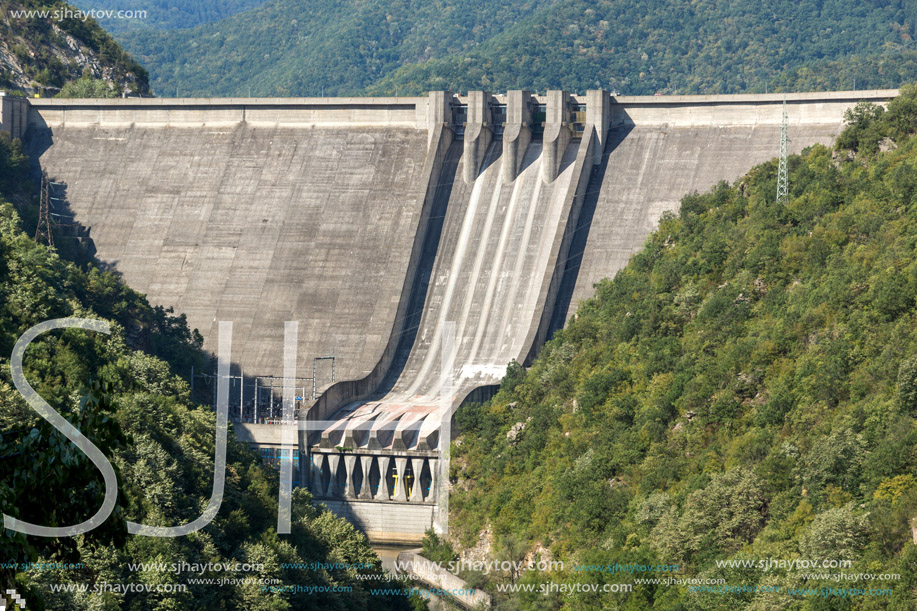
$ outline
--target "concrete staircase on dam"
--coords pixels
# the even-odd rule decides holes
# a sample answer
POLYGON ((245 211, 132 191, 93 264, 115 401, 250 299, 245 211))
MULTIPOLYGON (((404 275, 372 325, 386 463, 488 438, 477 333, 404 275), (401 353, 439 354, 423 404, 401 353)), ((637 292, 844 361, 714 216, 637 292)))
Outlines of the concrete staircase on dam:
MULTIPOLYGON (((320 397, 301 411, 297 479, 336 512, 349 517, 376 541, 414 542, 443 517, 437 513, 443 494, 441 420, 475 391, 498 384, 510 359, 527 363, 601 278, 613 276, 642 245, 663 212, 677 209, 680 196, 734 178, 778 153, 783 95, 616 97, 597 90, 578 97, 558 90, 540 96, 514 90, 505 95, 432 93, 425 98, 35 100, 0 97, 0 128, 24 139, 33 158, 62 189, 59 212, 79 225, 99 258, 155 303, 182 311, 205 338, 205 347, 215 351, 217 321, 233 320, 233 360, 241 383, 235 412, 238 434, 275 460, 283 449, 279 426, 254 421, 260 399, 248 376, 281 373, 284 320, 300 320, 297 357, 300 369, 309 369, 314 357, 334 353, 338 382, 311 380, 323 389, 320 397), (450 355, 442 355, 443 340, 455 331, 450 355)), ((787 94, 792 151, 817 143, 829 144, 842 128, 844 111, 861 99, 885 103, 896 91, 787 94)))

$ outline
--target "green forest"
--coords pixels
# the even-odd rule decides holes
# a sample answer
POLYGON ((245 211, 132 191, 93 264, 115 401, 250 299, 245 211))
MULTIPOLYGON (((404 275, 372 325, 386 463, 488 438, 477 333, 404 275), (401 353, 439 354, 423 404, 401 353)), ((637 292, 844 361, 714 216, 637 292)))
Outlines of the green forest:
POLYGON ((917 6, 908 0, 696 1, 662 0, 650 3, 634 0, 497 0, 485 3, 407 0, 330 1, 272 0, 218 21, 184 29, 151 28, 118 33, 118 40, 151 71, 153 89, 161 96, 223 96, 414 95, 441 88, 456 91, 566 88, 577 93, 600 87, 627 95, 722 93, 896 87, 917 77, 917 50, 914 46, 917 6))
POLYGON ((665 216, 640 253, 611 280, 603 280, 566 328, 558 332, 529 369, 511 363, 497 396, 486 404, 465 407, 455 416, 462 434, 453 444, 451 514, 454 544, 461 549, 485 549, 499 560, 563 560, 564 570, 465 574, 466 578, 492 592, 500 609, 751 610, 917 609, 917 552, 910 525, 917 512, 917 132, 917 87, 910 86, 887 109, 862 103, 847 113, 848 126, 831 149, 818 144, 789 159, 789 204, 776 205, 777 162, 761 164, 733 184, 722 183, 707 193, 686 195, 678 213, 665 216), (853 561, 842 573, 899 576, 883 581, 840 581, 818 572, 723 565, 723 560, 801 559, 853 561), (633 591, 625 594, 501 594, 504 584, 550 584, 628 583, 633 591), (677 571, 650 573, 577 571, 574 566, 609 565, 677 565, 677 571), (676 577, 746 588, 732 592, 637 580, 676 577), (855 588, 884 590, 879 595, 812 596, 789 589, 855 588))
POLYGON ((215 413, 192 400, 187 378, 191 365, 205 363, 200 334, 188 329, 184 317, 150 305, 145 298, 125 286, 113 272, 102 272, 57 234, 58 250, 35 242, 36 202, 20 142, 0 133, 0 504, 7 515, 45 526, 79 524, 99 509, 105 491, 100 473, 80 450, 30 408, 12 384, 9 359, 18 337, 35 324, 55 318, 78 317, 111 321, 111 335, 77 329, 50 332, 37 338, 26 351, 23 373, 39 395, 95 444, 115 466, 118 479, 117 507, 102 527, 74 538, 32 538, 5 528, 0 543, 0 587, 24 594, 28 609, 159 610, 410 609, 421 603, 404 595, 402 584, 383 577, 380 562, 362 534, 346 521, 315 505, 304 488, 294 491, 291 535, 276 534, 278 476, 229 430, 225 494, 217 517, 204 529, 176 539, 127 535, 126 520, 157 526, 176 526, 196 519, 208 502, 213 484, 215 413), (211 566, 240 563, 256 565, 255 571, 226 573, 216 568, 191 573, 130 566, 137 563, 183 563, 211 566), (344 568, 312 570, 302 565, 309 562, 342 563, 344 568), (124 593, 111 590, 116 586, 154 589, 124 593), (312 591, 284 591, 288 584, 317 588, 312 591), (370 593, 369 587, 393 588, 386 596, 370 593), (221 583, 190 584, 190 579, 225 580, 221 583), (362 581, 358 573, 376 578, 362 581))
POLYGON ((110 32, 119 32, 146 28, 167 29, 175 29, 188 28, 217 21, 261 4, 265 0, 196 0, 192 2, 179 2, 175 0, 77 0, 71 3, 84 10, 109 11, 146 11, 142 17, 126 18, 111 17, 98 19, 99 24, 110 32))

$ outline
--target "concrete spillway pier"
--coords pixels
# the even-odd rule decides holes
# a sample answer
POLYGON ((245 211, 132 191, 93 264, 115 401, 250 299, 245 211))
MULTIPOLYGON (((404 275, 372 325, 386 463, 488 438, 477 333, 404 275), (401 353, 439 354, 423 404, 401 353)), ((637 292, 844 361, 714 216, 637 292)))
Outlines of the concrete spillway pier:
MULTIPOLYGON (((736 178, 755 164, 777 156, 784 95, 617 97, 595 90, 582 97, 558 90, 539 95, 515 90, 506 94, 436 92, 417 98, 168 100, 29 100, 0 97, 0 128, 26 140, 28 150, 53 180, 66 186, 66 212, 87 231, 97 256, 156 304, 173 307, 205 335, 205 347, 215 349, 217 321, 234 321, 234 365, 247 373, 282 375, 283 321, 300 320, 298 366, 307 370, 316 356, 335 354, 337 384, 321 383, 321 396, 300 413, 300 481, 337 512, 350 517, 376 541, 417 542, 435 516, 440 452, 447 441, 439 437, 441 339, 450 322, 456 330, 451 410, 477 389, 497 384, 511 359, 526 363, 600 278, 612 276, 641 246, 663 212, 676 209, 681 195, 736 178)), ((792 151, 817 143, 829 144, 842 128, 844 111, 862 99, 885 103, 896 91, 787 94, 792 151)), ((237 432, 265 452, 280 449, 279 426, 246 421, 240 407, 237 432)))

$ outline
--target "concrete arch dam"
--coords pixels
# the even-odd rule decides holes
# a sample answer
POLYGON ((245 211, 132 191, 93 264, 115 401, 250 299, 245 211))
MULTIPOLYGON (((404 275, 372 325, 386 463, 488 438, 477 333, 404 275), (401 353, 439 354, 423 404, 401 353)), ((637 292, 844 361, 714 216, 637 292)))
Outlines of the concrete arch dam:
MULTIPOLYGON (((173 307, 205 336, 205 347, 215 351, 217 321, 234 321, 233 362, 240 381, 282 372, 283 321, 299 319, 298 367, 308 370, 316 357, 333 353, 338 384, 314 376, 321 396, 301 406, 297 480, 337 512, 350 518, 376 541, 416 542, 438 517, 442 339, 454 330, 452 381, 446 402, 451 411, 476 389, 498 384, 511 358, 526 363, 602 277, 613 276, 641 246, 663 212, 676 209, 681 195, 739 177, 753 165, 777 156, 784 95, 615 97, 597 90, 580 97, 556 90, 541 96, 513 90, 504 95, 431 93, 422 98, 29 100, 1 96, 0 129, 24 139, 31 155, 56 185, 56 213, 74 223, 99 260, 112 267, 155 304, 173 307)), ((786 95, 792 152, 816 143, 829 144, 843 127, 844 111, 860 100, 887 103, 896 90, 786 95)), ((280 455, 280 427, 259 417, 260 393, 241 383, 234 410, 237 432, 274 462, 280 455)))

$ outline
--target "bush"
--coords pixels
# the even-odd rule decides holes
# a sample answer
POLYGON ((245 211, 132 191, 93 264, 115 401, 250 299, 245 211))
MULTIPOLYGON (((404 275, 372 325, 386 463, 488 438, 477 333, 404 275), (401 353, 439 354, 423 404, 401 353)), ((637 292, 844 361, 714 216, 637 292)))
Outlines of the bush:
POLYGON ((452 562, 458 559, 458 555, 454 550, 451 544, 437 535, 433 529, 427 529, 422 540, 422 556, 434 562, 445 564, 452 562))
POLYGON ((852 503, 843 507, 829 509, 817 515, 804 534, 800 542, 800 551, 806 558, 822 559, 853 560, 862 548, 865 542, 867 520, 865 516, 858 515, 854 512, 852 503))
POLYGON ((876 152, 878 148, 878 142, 882 136, 882 120, 885 110, 880 106, 866 102, 858 102, 856 106, 846 111, 844 117, 848 127, 839 136, 836 143, 837 149, 847 149, 871 154, 876 152))
POLYGON ((62 89, 57 97, 64 98, 114 98, 120 96, 120 90, 111 87, 104 79, 93 79, 84 76, 77 80, 67 83, 62 89))

